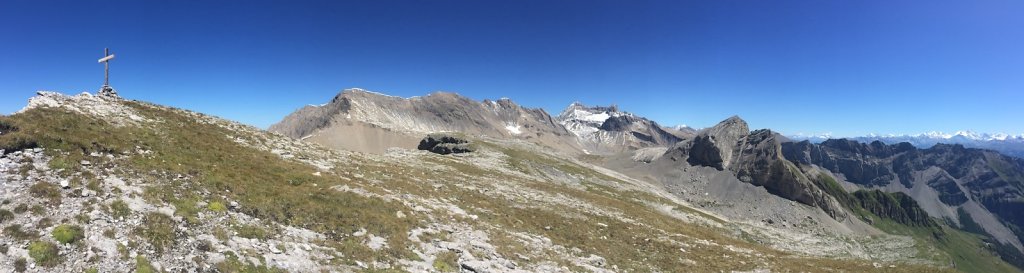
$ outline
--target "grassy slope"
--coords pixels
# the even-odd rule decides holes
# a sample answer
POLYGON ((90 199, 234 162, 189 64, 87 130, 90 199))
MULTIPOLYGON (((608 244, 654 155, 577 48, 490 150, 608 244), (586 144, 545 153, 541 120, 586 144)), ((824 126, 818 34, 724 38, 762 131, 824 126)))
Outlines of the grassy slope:
POLYGON ((359 253, 373 253, 356 238, 343 236, 365 227, 372 233, 386 238, 398 247, 390 249, 404 250, 408 230, 417 220, 412 217, 400 219, 393 216, 404 206, 376 198, 369 198, 346 192, 322 189, 343 183, 337 176, 314 176, 315 169, 309 165, 283 160, 277 155, 245 147, 226 138, 233 133, 218 126, 199 123, 193 119, 168 110, 134 103, 127 103, 146 117, 162 121, 149 124, 147 128, 129 127, 116 127, 104 121, 55 109, 36 109, 17 115, 0 118, 0 122, 17 127, 17 132, 0 136, 0 149, 23 145, 42 147, 72 174, 79 168, 78 162, 91 152, 101 151, 116 154, 131 154, 136 146, 153 152, 149 156, 133 155, 128 167, 135 173, 124 175, 144 177, 149 182, 146 194, 167 203, 178 203, 203 197, 216 199, 223 195, 240 203, 243 212, 255 217, 310 229, 326 234, 338 248, 354 259, 368 260, 372 258, 386 260, 407 256, 409 253, 388 253, 379 257, 368 257, 359 253), (178 174, 196 177, 190 182, 177 181, 165 183, 178 174))
MULTIPOLYGON (((830 268, 848 271, 874 271, 869 262, 813 258, 791 255, 723 235, 726 231, 679 221, 653 209, 648 203, 671 203, 646 193, 623 191, 603 184, 585 182, 615 180, 583 167, 546 156, 515 149, 499 149, 509 156, 509 165, 525 173, 536 175, 535 169, 549 167, 584 179, 583 188, 578 188, 502 174, 451 157, 435 157, 433 162, 459 170, 445 179, 462 183, 478 183, 483 178, 493 181, 516 181, 533 190, 571 197, 608 210, 621 212, 636 222, 626 222, 604 215, 561 207, 531 206, 535 203, 494 197, 458 184, 438 190, 423 181, 437 178, 421 169, 379 162, 360 161, 352 166, 338 166, 331 175, 315 176, 313 167, 241 145, 229 139, 234 133, 222 127, 198 122, 193 118, 168 109, 132 102, 124 102, 146 117, 158 121, 141 127, 116 127, 104 121, 55 109, 36 109, 13 116, 0 117, 0 125, 18 130, 0 135, 0 150, 43 146, 55 160, 54 166, 75 174, 79 161, 93 151, 130 155, 125 176, 145 177, 148 200, 178 205, 180 213, 188 214, 188 204, 200 199, 218 199, 222 196, 239 202, 244 213, 265 220, 311 229, 328 235, 326 243, 345 255, 339 262, 350 263, 359 260, 394 261, 398 259, 416 259, 410 251, 407 232, 433 217, 412 213, 401 203, 330 189, 342 185, 362 186, 375 194, 408 194, 422 197, 450 200, 481 218, 473 221, 457 218, 448 220, 468 223, 494 233, 492 240, 506 256, 527 252, 528 246, 514 239, 514 233, 525 232, 544 235, 555 243, 600 255, 624 271, 671 271, 685 268, 689 271, 749 270, 761 267, 755 263, 762 262, 774 271, 801 271, 810 268, 830 268), (391 247, 379 252, 372 251, 348 234, 365 227, 369 232, 387 238, 391 247), (724 249, 721 244, 754 250, 762 255, 746 257, 724 249), (720 246, 695 244, 693 240, 709 240, 720 246), (136 147, 154 152, 149 155, 134 154, 136 147), (680 241, 691 245, 685 253, 680 252, 680 241), (188 180, 172 180, 179 174, 195 178, 188 180), (408 217, 395 217, 399 211, 405 211, 408 217)), ((935 272, 933 268, 909 265, 899 267, 900 271, 935 272)))

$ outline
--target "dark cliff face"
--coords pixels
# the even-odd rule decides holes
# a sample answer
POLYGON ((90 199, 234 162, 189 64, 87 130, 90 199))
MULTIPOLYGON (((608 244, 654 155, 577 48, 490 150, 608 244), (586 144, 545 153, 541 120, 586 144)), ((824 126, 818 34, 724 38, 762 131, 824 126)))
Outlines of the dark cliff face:
POLYGON ((818 207, 837 220, 845 219, 847 215, 836 201, 816 185, 796 166, 783 157, 781 135, 770 130, 762 129, 753 132, 740 141, 739 149, 734 160, 729 168, 742 181, 765 187, 768 191, 779 196, 806 204, 818 207))
POLYGON ((927 149, 918 149, 907 143, 887 145, 877 141, 867 144, 849 140, 828 140, 817 146, 807 141, 782 144, 782 152, 786 159, 799 164, 813 164, 842 175, 850 182, 870 187, 888 185, 896 181, 908 188, 926 186, 935 190, 941 202, 950 207, 959 206, 971 200, 975 200, 1004 221, 1012 224, 1011 229, 1019 236, 1024 235, 1019 227, 1024 227, 1024 160, 1002 155, 994 151, 966 148, 958 144, 951 145, 939 144, 927 149))
POLYGON ((681 148, 683 153, 688 155, 688 162, 692 165, 709 166, 721 170, 729 167, 736 151, 740 148, 740 141, 750 133, 747 123, 738 117, 734 116, 719 123, 712 127, 699 132, 689 146, 681 148))
POLYGON ((763 187, 771 193, 784 198, 820 208, 834 218, 840 220, 848 216, 838 202, 816 185, 792 163, 786 160, 782 152, 783 136, 766 129, 749 132, 746 122, 737 117, 732 117, 715 126, 701 132, 691 141, 684 145, 678 145, 670 155, 676 157, 685 156, 689 164, 696 166, 705 166, 733 172, 739 180, 763 187))
POLYGON ((782 153, 787 160, 802 164, 812 164, 820 166, 833 172, 843 174, 849 181, 869 186, 880 186, 888 184, 895 176, 892 172, 880 158, 886 158, 900 151, 876 141, 870 145, 844 140, 828 140, 819 145, 812 144, 808 141, 782 143, 782 153))

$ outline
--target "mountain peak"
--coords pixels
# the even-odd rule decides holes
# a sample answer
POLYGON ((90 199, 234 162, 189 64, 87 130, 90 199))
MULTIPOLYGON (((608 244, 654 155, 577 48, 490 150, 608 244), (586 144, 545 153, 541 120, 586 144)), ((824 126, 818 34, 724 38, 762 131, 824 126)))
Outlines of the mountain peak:
POLYGON ((576 100, 558 115, 558 119, 560 124, 577 136, 580 143, 584 145, 588 152, 610 153, 653 146, 668 146, 680 141, 686 132, 682 131, 671 133, 653 121, 619 109, 617 105, 601 106, 588 106, 576 100))
POLYGON ((713 133, 710 134, 722 134, 719 132, 729 131, 734 132, 730 135, 740 134, 745 135, 749 133, 749 129, 748 125, 745 120, 736 115, 734 115, 720 122, 714 126, 708 129, 713 133))

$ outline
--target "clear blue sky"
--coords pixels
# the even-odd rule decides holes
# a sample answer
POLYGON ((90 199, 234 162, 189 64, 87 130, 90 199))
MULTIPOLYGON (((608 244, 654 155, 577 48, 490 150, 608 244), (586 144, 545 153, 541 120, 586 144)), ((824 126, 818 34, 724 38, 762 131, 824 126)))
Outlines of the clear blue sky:
POLYGON ((554 115, 576 99, 588 104, 614 104, 667 125, 683 123, 699 127, 710 126, 731 115, 741 115, 755 128, 772 128, 785 133, 831 133, 841 136, 875 133, 911 133, 935 130, 1024 133, 1024 1, 443 1, 0 1, 0 114, 18 111, 36 90, 55 90, 67 93, 94 92, 102 84, 102 65, 95 63, 106 46, 119 56, 111 63, 112 85, 126 97, 199 111, 265 127, 303 105, 324 103, 343 88, 359 87, 405 97, 441 90, 454 91, 475 99, 508 97, 525 106, 542 107, 554 115))

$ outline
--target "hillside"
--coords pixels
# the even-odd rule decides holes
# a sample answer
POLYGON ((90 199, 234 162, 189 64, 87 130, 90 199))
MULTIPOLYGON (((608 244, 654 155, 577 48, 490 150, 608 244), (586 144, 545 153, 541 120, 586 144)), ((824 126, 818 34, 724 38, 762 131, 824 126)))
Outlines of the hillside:
POLYGON ((436 92, 423 97, 401 98, 356 88, 343 90, 327 103, 302 107, 279 122, 270 126, 269 131, 278 133, 298 139, 305 139, 328 147, 360 152, 382 153, 391 147, 413 148, 424 134, 434 132, 455 132, 499 138, 510 138, 526 140, 565 152, 579 152, 578 146, 573 143, 571 134, 542 109, 523 108, 508 99, 490 100, 478 102, 454 93, 436 92))
POLYGON ((143 102, 104 97, 42 93, 22 112, 0 118, 1 174, 5 182, 0 209, 5 250, 0 262, 17 270, 27 266, 29 271, 142 271, 153 268, 166 271, 363 271, 367 270, 505 272, 611 271, 615 272, 755 270, 788 271, 829 268, 856 271, 886 270, 930 272, 937 268, 891 262, 824 258, 782 251, 743 239, 735 230, 762 230, 703 212, 651 185, 544 149, 528 142, 490 138, 472 138, 481 148, 475 153, 443 156, 423 151, 392 149, 381 155, 331 150, 214 117, 143 102))

